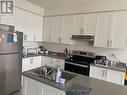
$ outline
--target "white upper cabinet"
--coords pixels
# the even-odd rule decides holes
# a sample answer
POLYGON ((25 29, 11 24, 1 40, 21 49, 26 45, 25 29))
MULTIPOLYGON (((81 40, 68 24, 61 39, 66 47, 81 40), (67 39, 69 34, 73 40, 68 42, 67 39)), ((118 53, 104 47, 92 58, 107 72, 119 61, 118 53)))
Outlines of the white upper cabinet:
POLYGON ((59 17, 55 16, 57 17, 52 17, 52 25, 51 38, 51 42, 60 43, 61 43, 61 30, 62 18, 58 16, 59 17))
POLYGON ((127 47, 127 25, 126 27, 127 23, 127 11, 123 11, 119 12, 114 12, 113 14, 113 18, 112 25, 110 31, 113 31, 110 33, 113 33, 109 35, 111 35, 110 38, 110 45, 111 43, 110 47, 120 49, 126 49, 127 47))
POLYGON ((94 46, 96 46, 99 47, 97 46, 102 47, 108 47, 109 45, 109 29, 111 21, 111 13, 98 13, 97 16, 96 28, 96 32, 94 46))
POLYGON ((74 25, 75 23, 74 28, 74 33, 72 34, 77 35, 94 35, 95 31, 96 16, 96 14, 82 14, 80 15, 75 15, 75 20, 74 25))
POLYGON ((99 13, 98 12, 97 17, 96 32, 94 46, 97 47, 112 48, 121 49, 125 49, 127 46, 127 26, 126 28, 127 22, 127 12, 125 11, 121 11, 119 12, 115 12, 99 13))
POLYGON ((74 31, 74 15, 71 15, 67 16, 63 16, 62 19, 62 32, 61 36, 62 40, 61 43, 68 44, 72 44, 73 43, 71 39, 72 35, 74 31))
POLYGON ((32 13, 28 11, 23 10, 18 8, 16 8, 15 11, 15 29, 16 31, 20 31, 24 33, 24 41, 42 41, 43 29, 43 16, 32 13))
POLYGON ((34 41, 34 17, 33 13, 27 12, 26 13, 26 29, 27 37, 27 41, 34 41))
POLYGON ((42 41, 43 39, 42 40, 43 34, 43 16, 38 15, 34 15, 34 40, 37 41, 42 41))
POLYGON ((11 15, 7 14, 8 15, 1 15, 0 18, 0 24, 4 24, 14 26, 14 17, 15 17, 12 13, 11 15))
POLYGON ((15 8, 15 30, 25 33, 26 21, 26 12, 25 11, 18 8, 15 8))
POLYGON ((51 38, 52 24, 52 17, 44 17, 44 26, 43 39, 44 42, 51 42, 51 38))
POLYGON ((55 16, 57 17, 45 17, 44 22, 44 42, 48 42, 61 43, 61 30, 62 18, 59 16, 55 16))

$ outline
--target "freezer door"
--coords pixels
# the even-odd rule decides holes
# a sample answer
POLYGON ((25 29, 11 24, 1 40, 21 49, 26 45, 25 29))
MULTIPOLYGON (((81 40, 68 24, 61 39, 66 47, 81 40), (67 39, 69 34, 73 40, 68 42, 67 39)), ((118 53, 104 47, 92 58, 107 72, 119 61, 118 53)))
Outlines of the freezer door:
POLYGON ((14 92, 20 89, 21 87, 21 72, 22 64, 21 66, 22 62, 21 57, 23 57, 19 54, 9 54, 7 55, 0 55, 0 95, 6 95, 10 93, 14 92))
POLYGON ((0 30, 0 54, 11 53, 17 52, 21 52, 22 53, 23 38, 23 33, 20 32, 16 33, 8 32, 0 30), (17 37, 17 41, 13 41, 16 40, 17 37))

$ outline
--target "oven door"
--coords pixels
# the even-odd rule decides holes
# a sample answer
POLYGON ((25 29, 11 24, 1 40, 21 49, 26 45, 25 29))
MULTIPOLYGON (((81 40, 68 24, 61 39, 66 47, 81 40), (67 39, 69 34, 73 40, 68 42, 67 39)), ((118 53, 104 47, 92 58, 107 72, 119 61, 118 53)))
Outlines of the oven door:
POLYGON ((65 61, 65 70, 68 71, 72 72, 83 75, 89 76, 90 66, 88 65, 81 65, 76 63, 65 61))

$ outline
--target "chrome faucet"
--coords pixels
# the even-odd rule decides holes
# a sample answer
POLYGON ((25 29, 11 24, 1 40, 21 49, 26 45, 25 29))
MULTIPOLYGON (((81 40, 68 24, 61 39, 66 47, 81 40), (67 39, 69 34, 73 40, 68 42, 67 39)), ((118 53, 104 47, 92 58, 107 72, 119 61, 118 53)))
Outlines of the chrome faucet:
POLYGON ((40 69, 40 74, 42 77, 42 71, 45 78, 47 75, 47 70, 46 66, 45 66, 40 69))
POLYGON ((56 74, 56 69, 52 68, 52 69, 48 71, 49 66, 48 68, 48 66, 43 66, 40 70, 40 75, 46 78, 50 77, 52 79, 50 80, 55 80, 56 74), (50 76, 48 75, 51 74, 50 76))

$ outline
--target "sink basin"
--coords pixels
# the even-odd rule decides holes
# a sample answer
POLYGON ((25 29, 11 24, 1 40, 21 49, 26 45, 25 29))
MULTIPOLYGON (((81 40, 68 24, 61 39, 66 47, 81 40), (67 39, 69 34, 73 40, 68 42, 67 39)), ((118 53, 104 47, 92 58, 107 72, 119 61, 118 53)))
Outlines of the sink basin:
MULTIPOLYGON (((44 77, 44 73, 40 71, 42 70, 39 70, 42 68, 39 68, 32 71, 40 76, 38 77, 41 77, 55 82, 55 78, 54 77, 56 73, 57 69, 55 69, 51 67, 47 67, 47 72, 49 72, 46 77, 45 75, 44 77), (55 73, 54 74, 54 72, 55 72, 55 73)), ((61 78, 63 78, 67 81, 64 82, 66 83, 72 79, 73 78, 77 76, 78 75, 74 74, 64 71, 62 71, 61 78)))

